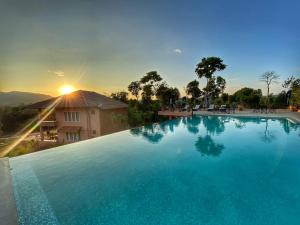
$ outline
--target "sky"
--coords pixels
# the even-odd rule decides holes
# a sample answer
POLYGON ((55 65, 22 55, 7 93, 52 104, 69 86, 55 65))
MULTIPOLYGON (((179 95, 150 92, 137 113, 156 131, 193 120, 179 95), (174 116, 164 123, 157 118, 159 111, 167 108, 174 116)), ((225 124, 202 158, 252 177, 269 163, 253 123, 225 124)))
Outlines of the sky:
MULTIPOLYGON (((31 91, 56 96, 60 87, 65 84, 72 84, 78 89, 91 90, 106 94, 113 92, 127 90, 128 83, 139 79, 149 71, 157 71, 170 86, 179 88, 182 92, 187 83, 197 78, 195 74, 195 66, 203 57, 216 56, 221 57, 228 66, 225 70, 216 74, 224 77, 227 82, 226 92, 232 93, 241 87, 264 88, 264 84, 259 81, 259 76, 266 71, 274 71, 280 75, 280 82, 284 81, 289 75, 300 76, 300 2, 296 0, 239 0, 151 1, 136 0, 132 1, 118 0, 112 1, 80 0, 25 0, 0 0, 0 91, 31 91)), ((271 88, 271 92, 277 93, 282 89, 280 83, 271 88)), ((199 81, 203 85, 207 82, 203 79, 199 81)))

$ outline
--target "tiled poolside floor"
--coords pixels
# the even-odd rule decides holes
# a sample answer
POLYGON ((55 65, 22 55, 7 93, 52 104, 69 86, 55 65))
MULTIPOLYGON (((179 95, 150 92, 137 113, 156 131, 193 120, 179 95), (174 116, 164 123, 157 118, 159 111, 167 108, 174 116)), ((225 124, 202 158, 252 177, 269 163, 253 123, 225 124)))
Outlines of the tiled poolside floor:
POLYGON ((0 225, 16 225, 18 224, 16 208, 13 192, 11 180, 10 169, 9 165, 8 158, 0 158, 0 225))
POLYGON ((253 110, 245 110, 241 111, 235 111, 235 113, 226 114, 226 113, 213 112, 203 111, 197 111, 193 113, 196 115, 225 115, 236 116, 253 117, 257 117, 276 118, 287 118, 297 123, 300 123, 300 113, 298 112, 292 112, 288 110, 278 110, 274 113, 254 113, 253 110))

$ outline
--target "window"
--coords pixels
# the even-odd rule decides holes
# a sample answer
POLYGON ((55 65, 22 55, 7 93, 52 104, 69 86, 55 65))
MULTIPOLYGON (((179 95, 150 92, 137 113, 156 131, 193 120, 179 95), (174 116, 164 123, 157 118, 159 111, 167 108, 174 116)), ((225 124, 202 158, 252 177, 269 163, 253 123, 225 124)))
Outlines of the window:
POLYGON ((73 142, 80 141, 80 134, 77 132, 66 132, 66 137, 67 141, 73 142))
POLYGON ((79 112, 64 112, 64 118, 66 122, 79 122, 80 120, 79 116, 79 112))
POLYGON ((72 121, 76 121, 75 112, 73 112, 71 113, 72 117, 72 121))

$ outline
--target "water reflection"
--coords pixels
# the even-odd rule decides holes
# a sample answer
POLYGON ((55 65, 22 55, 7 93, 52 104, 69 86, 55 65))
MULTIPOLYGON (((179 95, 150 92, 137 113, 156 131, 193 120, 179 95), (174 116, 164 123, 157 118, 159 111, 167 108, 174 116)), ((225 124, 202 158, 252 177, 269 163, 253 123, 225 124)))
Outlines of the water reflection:
POLYGON ((299 126, 299 125, 292 123, 288 120, 286 119, 282 120, 280 120, 280 123, 282 127, 286 134, 289 134, 292 130, 296 131, 299 126))
POLYGON ((199 131, 199 126, 201 123, 201 117, 190 117, 186 118, 186 123, 187 129, 190 133, 197 134, 199 131))
POLYGON ((151 143, 157 143, 161 141, 163 139, 164 135, 168 133, 169 132, 173 133, 176 127, 178 127, 180 124, 180 119, 175 119, 177 120, 172 120, 159 123, 160 124, 155 124, 147 125, 142 127, 134 128, 130 130, 130 133, 135 136, 142 136, 143 138, 151 143))
POLYGON ((203 124, 207 131, 207 134, 212 134, 212 135, 216 134, 220 134, 225 131, 225 126, 224 122, 229 118, 226 117, 208 116, 207 117, 203 117, 203 124))
MULTIPOLYGON (((272 124, 271 128, 269 123, 275 119, 272 119, 243 117, 239 118, 235 117, 211 116, 196 116, 192 117, 186 117, 179 119, 171 120, 156 124, 149 125, 131 130, 132 135, 144 137, 143 138, 147 141, 154 144, 159 142, 163 139, 165 135, 174 133, 179 126, 180 130, 185 129, 194 136, 197 135, 194 145, 197 151, 206 156, 219 156, 225 148, 224 144, 215 139, 219 136, 225 131, 226 126, 230 129, 234 128, 239 129, 243 129, 252 124, 260 124, 257 128, 262 141, 269 143, 276 139, 275 132, 281 127, 287 135, 293 130, 297 130, 299 126, 291 123, 287 119, 275 120, 278 122, 272 124)), ((180 136, 176 137, 180 139, 180 136)))
POLYGON ((148 141, 152 143, 157 143, 162 140, 163 136, 164 136, 163 131, 158 124, 155 124, 147 126, 131 129, 130 131, 132 135, 137 136, 141 136, 147 140, 148 141))
POLYGON ((207 135, 203 137, 199 135, 198 139, 195 144, 196 149, 204 156, 219 156, 222 152, 224 148, 225 148, 223 144, 220 144, 216 143, 210 135, 207 135))
POLYGON ((235 127, 239 129, 242 129, 246 127, 246 122, 239 120, 235 122, 235 127))
POLYGON ((170 131, 172 133, 174 132, 175 128, 179 126, 181 122, 181 119, 176 119, 168 121, 167 121, 160 124, 165 124, 162 126, 167 126, 169 132, 170 131))
POLYGON ((269 129, 269 119, 262 119, 261 121, 265 122, 265 128, 262 138, 263 141, 269 143, 273 141, 276 137, 274 133, 269 129))

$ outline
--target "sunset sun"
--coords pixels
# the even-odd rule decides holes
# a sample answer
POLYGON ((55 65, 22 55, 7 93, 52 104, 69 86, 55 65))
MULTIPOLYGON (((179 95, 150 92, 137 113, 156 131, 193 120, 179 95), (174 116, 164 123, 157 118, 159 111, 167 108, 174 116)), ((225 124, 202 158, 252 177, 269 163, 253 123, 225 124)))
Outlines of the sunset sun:
POLYGON ((69 85, 65 85, 63 86, 59 89, 60 94, 63 95, 68 94, 76 90, 75 89, 73 86, 69 85))

